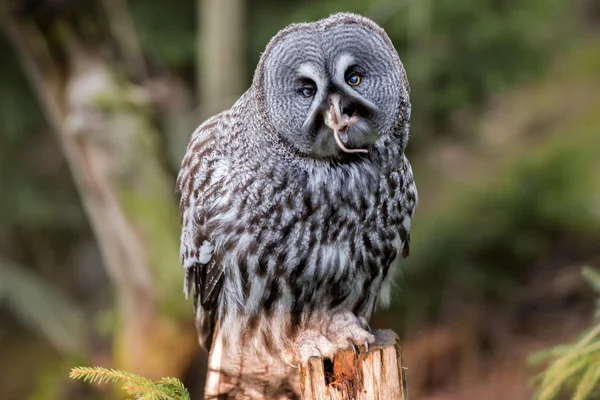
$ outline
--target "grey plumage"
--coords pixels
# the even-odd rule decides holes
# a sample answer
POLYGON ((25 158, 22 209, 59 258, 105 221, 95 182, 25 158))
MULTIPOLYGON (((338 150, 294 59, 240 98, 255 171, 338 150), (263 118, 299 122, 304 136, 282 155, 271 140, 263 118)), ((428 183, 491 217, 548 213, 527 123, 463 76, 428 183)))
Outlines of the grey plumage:
POLYGON ((293 398, 298 389, 290 364, 303 362, 312 355, 330 356, 341 347, 373 340, 363 324, 371 317, 377 302, 387 304, 395 270, 389 267, 398 255, 408 255, 410 222, 418 199, 410 166, 404 154, 409 132, 410 107, 408 82, 398 55, 384 31, 369 19, 344 12, 313 23, 294 24, 279 32, 270 42, 260 60, 250 89, 228 110, 205 121, 192 135, 178 178, 182 220, 181 259, 186 271, 185 294, 193 292, 200 342, 209 349, 212 344, 211 366, 227 378, 229 396, 279 396, 293 398), (355 114, 351 126, 340 128, 347 148, 368 150, 368 154, 353 154, 342 151, 325 119, 336 115, 345 121, 355 114))

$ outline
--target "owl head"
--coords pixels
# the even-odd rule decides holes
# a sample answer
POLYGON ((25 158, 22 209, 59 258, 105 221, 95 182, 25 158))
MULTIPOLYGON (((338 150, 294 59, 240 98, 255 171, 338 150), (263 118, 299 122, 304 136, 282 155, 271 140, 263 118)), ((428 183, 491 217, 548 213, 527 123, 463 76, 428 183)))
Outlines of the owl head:
POLYGON ((357 156, 349 153, 344 149, 368 151, 380 138, 387 137, 404 146, 408 137, 408 124, 410 113, 409 88, 404 69, 396 51, 383 29, 369 19, 354 14, 340 13, 315 22, 290 25, 278 33, 270 42, 262 55, 254 76, 253 84, 257 94, 259 111, 269 131, 279 137, 283 143, 302 156, 321 158, 344 158, 357 156), (334 136, 334 124, 339 128, 334 136))

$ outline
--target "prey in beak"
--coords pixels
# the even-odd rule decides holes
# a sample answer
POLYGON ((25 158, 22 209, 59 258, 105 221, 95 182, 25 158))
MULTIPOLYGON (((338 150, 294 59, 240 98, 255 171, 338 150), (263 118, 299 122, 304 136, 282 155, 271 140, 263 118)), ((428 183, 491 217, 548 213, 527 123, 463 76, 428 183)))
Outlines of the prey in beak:
POLYGON ((325 125, 332 129, 335 141, 340 150, 347 153, 368 153, 368 150, 364 149, 349 149, 345 146, 348 141, 348 135, 347 131, 348 127, 359 121, 355 111, 351 117, 341 111, 339 96, 332 97, 332 103, 329 110, 325 111, 323 116, 325 125))

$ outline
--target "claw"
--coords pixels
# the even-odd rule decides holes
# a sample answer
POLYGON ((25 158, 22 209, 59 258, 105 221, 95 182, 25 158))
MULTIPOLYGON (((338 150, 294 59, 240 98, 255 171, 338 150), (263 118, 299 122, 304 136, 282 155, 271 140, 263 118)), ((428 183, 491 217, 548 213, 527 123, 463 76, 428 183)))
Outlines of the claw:
POLYGON ((368 341, 365 341, 365 351, 368 352, 369 350, 369 345, 368 341))
POLYGON ((359 352, 356 346, 353 342, 350 342, 350 345, 354 352, 355 357, 357 357, 359 353, 359 352))

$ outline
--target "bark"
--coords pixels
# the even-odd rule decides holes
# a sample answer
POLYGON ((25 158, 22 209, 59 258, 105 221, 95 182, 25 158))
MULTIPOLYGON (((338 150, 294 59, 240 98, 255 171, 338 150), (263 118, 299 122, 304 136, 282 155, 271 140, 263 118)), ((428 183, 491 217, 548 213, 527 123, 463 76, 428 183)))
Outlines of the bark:
POLYGON ((314 357, 309 360, 308 365, 300 369, 300 377, 303 400, 408 400, 402 352, 396 334, 389 330, 373 332, 376 337, 376 341, 368 351, 362 351, 356 355, 352 349, 343 350, 335 355, 333 365, 322 359, 314 357))

